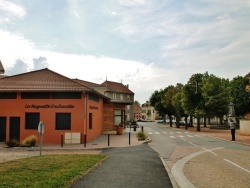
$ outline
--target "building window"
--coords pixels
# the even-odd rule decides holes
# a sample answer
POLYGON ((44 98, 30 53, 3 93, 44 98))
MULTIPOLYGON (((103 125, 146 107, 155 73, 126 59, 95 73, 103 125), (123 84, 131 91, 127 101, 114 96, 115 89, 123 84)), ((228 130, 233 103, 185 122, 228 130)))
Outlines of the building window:
POLYGON ((113 93, 113 99, 116 99, 116 93, 113 93))
POLYGON ((54 99, 81 99, 82 97, 82 93, 80 92, 52 92, 51 94, 51 98, 54 99))
POLYGON ((92 129, 92 113, 89 113, 89 129, 92 129))
POLYGON ((127 95, 127 100, 130 101, 130 95, 127 95))
POLYGON ((15 92, 3 92, 1 93, 0 94, 0 99, 16 99, 17 97, 17 93, 15 92))
POLYGON ((56 130, 71 130, 71 113, 56 113, 56 130))
POLYGON ((124 100, 123 94, 120 95, 121 100, 124 100))
POLYGON ((99 96, 95 94, 91 93, 89 95, 89 99, 96 102, 99 102, 99 96))
POLYGON ((50 99, 50 93, 48 92, 22 92, 21 95, 21 99, 50 99))
POLYGON ((40 113, 25 113, 25 129, 38 129, 38 125, 40 121, 40 113))
POLYGON ((116 125, 123 125, 124 121, 124 110, 115 110, 114 118, 115 124, 116 125))

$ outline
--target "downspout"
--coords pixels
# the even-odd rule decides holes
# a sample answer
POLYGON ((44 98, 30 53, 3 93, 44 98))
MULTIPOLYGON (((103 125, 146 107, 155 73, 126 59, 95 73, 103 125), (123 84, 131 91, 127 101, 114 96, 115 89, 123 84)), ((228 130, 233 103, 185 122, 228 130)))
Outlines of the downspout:
POLYGON ((86 147, 87 139, 87 96, 85 92, 84 101, 84 147, 86 147))

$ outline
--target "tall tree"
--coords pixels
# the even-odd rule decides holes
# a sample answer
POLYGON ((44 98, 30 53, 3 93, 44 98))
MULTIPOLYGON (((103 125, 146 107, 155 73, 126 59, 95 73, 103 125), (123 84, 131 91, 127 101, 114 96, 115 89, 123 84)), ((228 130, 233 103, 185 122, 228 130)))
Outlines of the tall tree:
POLYGON ((175 111, 174 107, 172 103, 172 99, 173 97, 176 93, 176 89, 175 87, 171 85, 171 86, 166 87, 164 90, 164 94, 162 96, 161 100, 163 105, 166 109, 166 111, 170 121, 170 127, 172 127, 172 115, 175 115, 175 111))
POLYGON ((235 112, 236 116, 243 116, 248 112, 250 111, 250 93, 247 93, 245 90, 246 86, 250 84, 249 83, 248 79, 240 76, 233 78, 232 82, 231 80, 230 83, 230 95, 232 99, 231 103, 232 102, 233 102, 235 106, 235 112))
MULTIPOLYGON (((197 131, 200 131, 200 118, 204 116, 205 113, 204 108, 204 99, 202 98, 201 87, 204 77, 207 77, 207 73, 203 74, 199 74, 201 73, 192 75, 187 84, 183 87, 182 94, 181 102, 185 113, 189 115, 190 117, 195 116, 197 119, 197 131)), ((192 121, 192 118, 190 118, 190 121, 192 121)))
POLYGON ((215 117, 215 116, 220 118, 220 124, 222 124, 223 116, 224 115, 228 113, 228 107, 230 100, 229 93, 229 89, 227 86, 226 80, 217 77, 213 75, 208 75, 210 76, 205 79, 204 78, 202 89, 202 94, 205 104, 205 111, 207 116, 210 117, 215 117))
POLYGON ((159 117, 160 115, 163 119, 165 124, 166 120, 165 117, 167 113, 166 109, 163 105, 161 101, 162 96, 164 95, 164 91, 162 89, 159 91, 156 90, 151 96, 150 99, 150 103, 153 107, 154 105, 155 110, 157 110, 159 114, 159 117))

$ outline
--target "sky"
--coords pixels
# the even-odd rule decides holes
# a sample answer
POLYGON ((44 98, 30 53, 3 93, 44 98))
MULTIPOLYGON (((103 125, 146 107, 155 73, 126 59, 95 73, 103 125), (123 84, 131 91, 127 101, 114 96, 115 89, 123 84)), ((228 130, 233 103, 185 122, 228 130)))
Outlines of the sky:
POLYGON ((168 0, 107 0, 103 1, 97 0, 0 0, 0 59, 5 69, 5 75, 12 75, 47 68, 70 78, 76 78, 100 84, 107 80, 117 82, 121 82, 125 85, 129 84, 129 89, 135 93, 135 100, 142 104, 148 100, 154 91, 159 90, 178 83, 186 84, 193 74, 207 72, 222 78, 232 79, 238 76, 244 76, 250 72, 250 0, 190 0, 186 1, 168 0))

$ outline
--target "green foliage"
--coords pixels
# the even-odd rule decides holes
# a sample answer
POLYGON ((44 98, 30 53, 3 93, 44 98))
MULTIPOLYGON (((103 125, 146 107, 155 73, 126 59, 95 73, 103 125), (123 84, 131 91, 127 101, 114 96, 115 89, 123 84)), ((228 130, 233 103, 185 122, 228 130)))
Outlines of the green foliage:
POLYGON ((69 187, 70 184, 78 178, 85 174, 92 168, 107 157, 104 155, 93 155, 74 154, 70 155, 48 155, 33 157, 2 163, 1 162, 0 169, 0 187, 32 187, 36 188, 45 187, 69 187))
POLYGON ((205 79, 203 83, 202 91, 202 95, 204 99, 205 104, 204 109, 205 107, 206 115, 210 117, 211 117, 215 116, 220 117, 226 114, 228 114, 228 106, 230 102, 229 92, 229 88, 226 85, 224 80, 213 75, 211 75, 205 79))
POLYGON ((5 144, 9 147, 18 147, 20 144, 18 139, 14 138, 10 139, 10 140, 5 142, 5 144))
POLYGON ((230 102, 234 102, 235 108, 236 116, 243 116, 250 111, 250 94, 245 91, 246 86, 249 85, 249 80, 240 76, 237 77, 230 81, 228 79, 220 78, 212 74, 208 74, 208 71, 203 74, 199 73, 192 75, 186 85, 178 84, 175 87, 171 85, 166 87, 164 90, 156 91, 151 95, 150 102, 164 119, 167 114, 170 118, 173 114, 177 119, 180 117, 195 116, 196 118, 203 117, 221 117, 228 114, 228 106, 230 102))
POLYGON ((37 140, 37 136, 33 135, 30 136, 26 138, 21 142, 21 146, 32 147, 34 147, 36 144, 37 140))
POLYGON ((235 110, 236 116, 243 116, 248 112, 250 111, 250 93, 247 93, 245 90, 246 86, 249 85, 249 81, 247 79, 240 76, 233 78, 233 80, 229 82, 230 90, 230 95, 232 99, 231 103, 232 102, 233 102, 235 106, 235 110))
POLYGON ((164 91, 161 89, 160 91, 156 91, 151 95, 150 100, 151 105, 154 106, 154 107, 158 112, 160 116, 164 118, 167 113, 167 109, 163 106, 161 99, 164 94, 164 91))
POLYGON ((144 132, 139 131, 141 132, 137 132, 136 135, 139 140, 144 140, 148 137, 147 136, 144 132))

